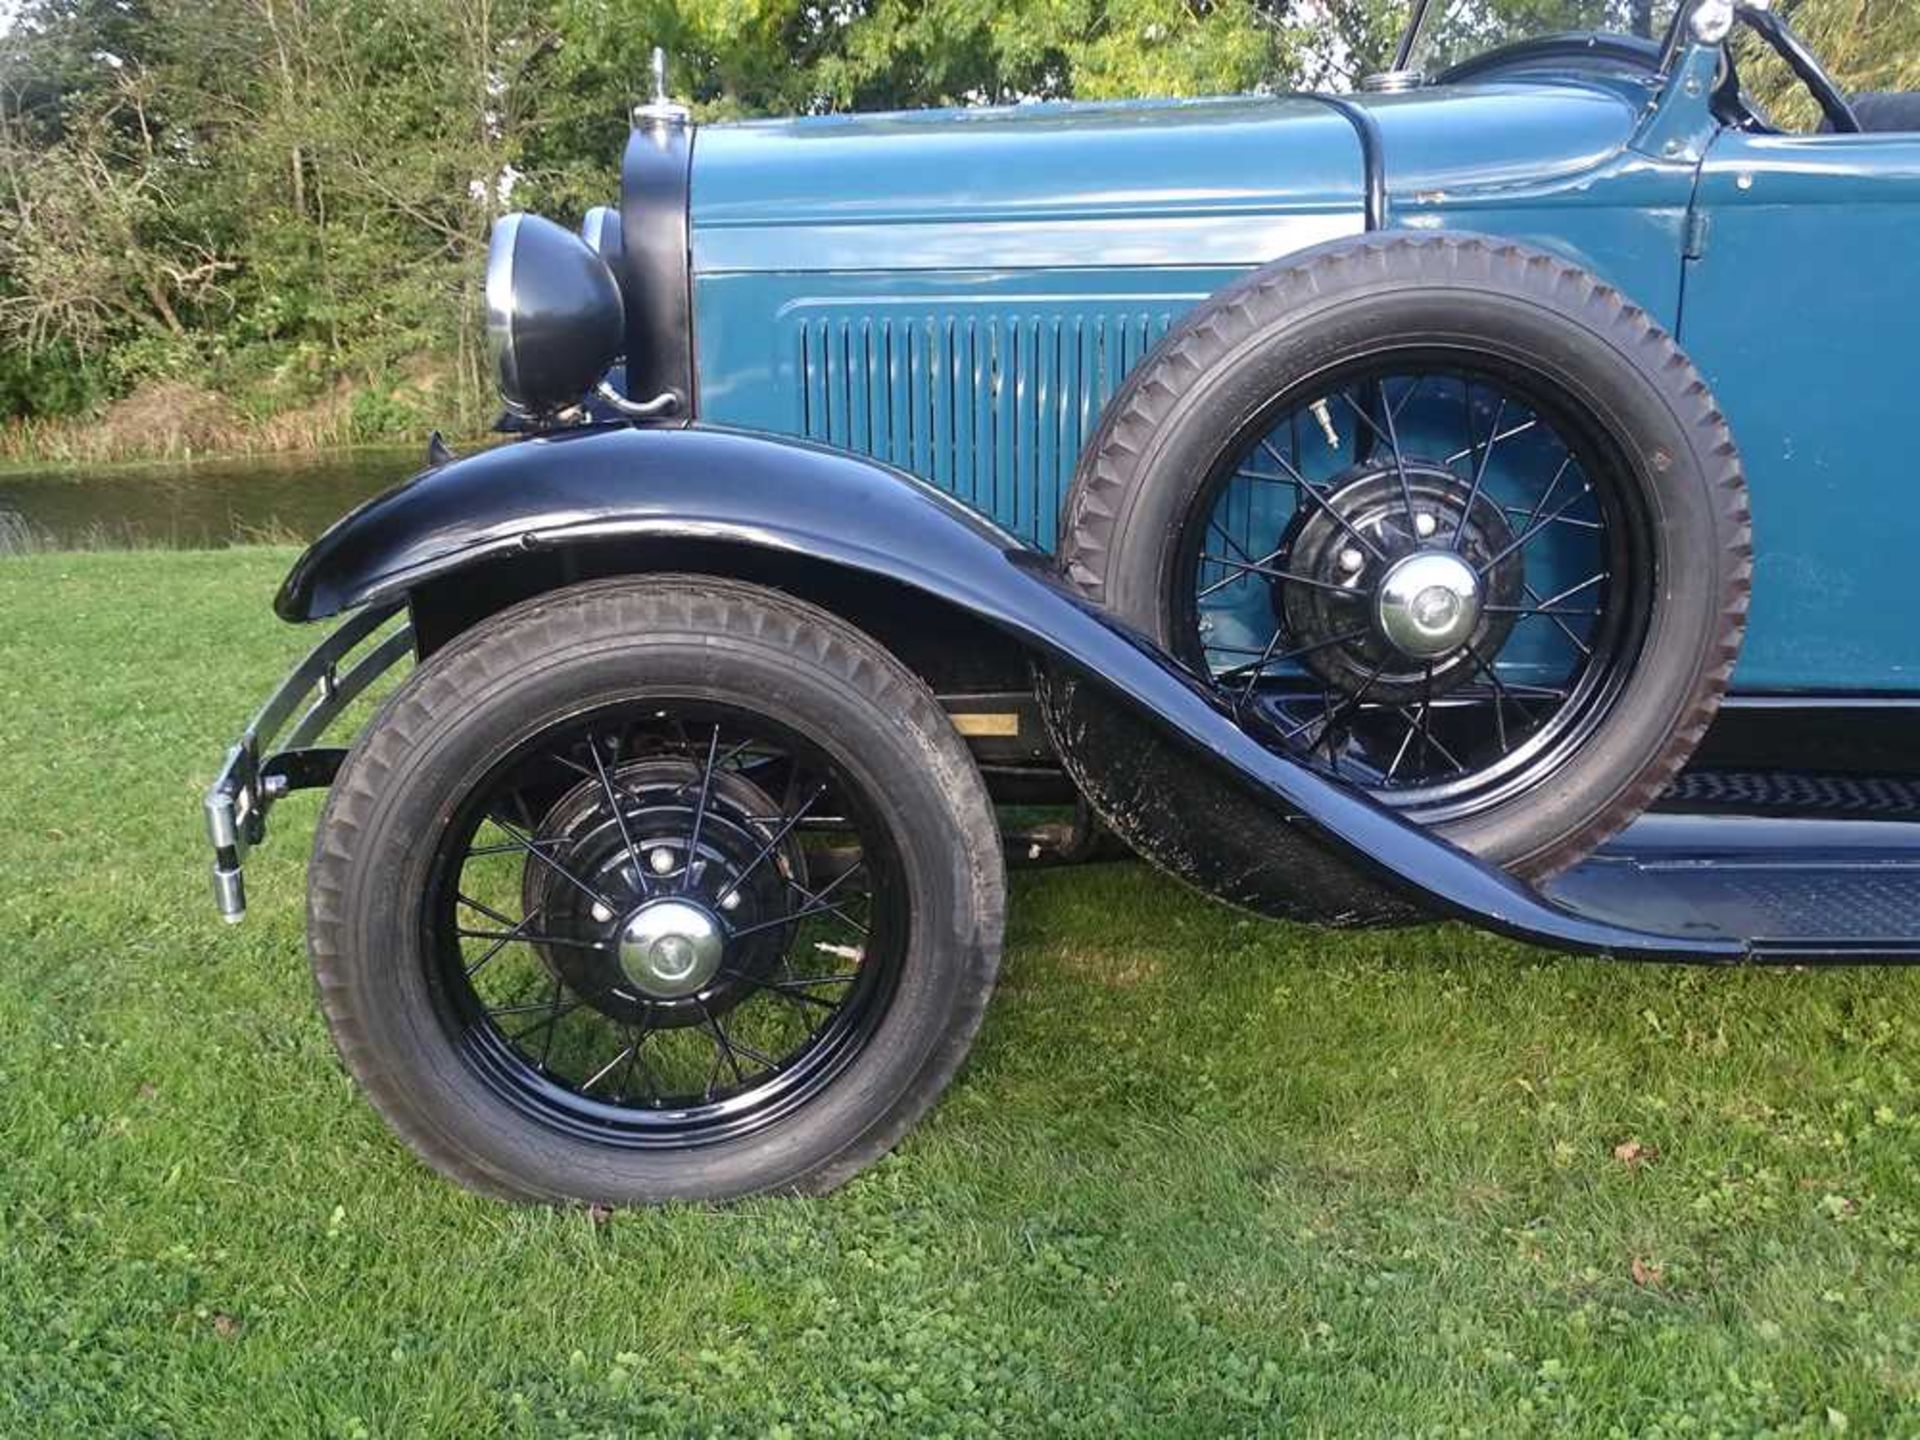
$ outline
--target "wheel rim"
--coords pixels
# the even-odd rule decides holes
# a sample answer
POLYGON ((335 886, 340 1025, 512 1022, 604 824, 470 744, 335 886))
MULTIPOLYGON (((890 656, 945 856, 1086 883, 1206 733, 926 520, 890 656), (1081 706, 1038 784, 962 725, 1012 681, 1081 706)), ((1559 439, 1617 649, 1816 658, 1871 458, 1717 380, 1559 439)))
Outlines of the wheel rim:
POLYGON ((1533 790, 1562 770, 1618 703, 1644 642, 1655 588, 1653 536, 1643 496, 1622 448, 1593 414, 1502 357, 1468 349, 1382 351, 1331 369, 1285 392, 1248 421, 1222 451, 1177 531, 1170 621, 1175 651, 1213 685, 1257 738, 1430 823, 1467 819, 1533 790))
POLYGON ((738 1139, 814 1100, 866 1047, 892 998, 904 963, 910 916, 899 849, 880 809, 826 747, 754 711, 700 699, 650 697, 558 720, 514 747, 462 799, 435 846, 422 916, 430 985, 440 1017, 464 1058, 500 1098, 539 1123, 572 1136, 621 1147, 685 1147, 738 1139))

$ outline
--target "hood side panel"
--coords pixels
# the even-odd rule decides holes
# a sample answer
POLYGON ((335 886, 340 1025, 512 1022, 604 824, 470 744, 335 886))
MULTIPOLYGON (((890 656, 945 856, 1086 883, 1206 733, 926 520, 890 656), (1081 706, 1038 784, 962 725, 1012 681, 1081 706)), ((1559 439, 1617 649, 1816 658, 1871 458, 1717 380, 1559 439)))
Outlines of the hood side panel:
POLYGON ((697 306, 705 414, 717 422, 803 437, 882 460, 932 483, 1032 544, 1052 549, 1060 507, 1078 457, 1116 388, 1181 314, 1243 273, 1235 269, 1099 270, 727 275, 701 279, 697 306))

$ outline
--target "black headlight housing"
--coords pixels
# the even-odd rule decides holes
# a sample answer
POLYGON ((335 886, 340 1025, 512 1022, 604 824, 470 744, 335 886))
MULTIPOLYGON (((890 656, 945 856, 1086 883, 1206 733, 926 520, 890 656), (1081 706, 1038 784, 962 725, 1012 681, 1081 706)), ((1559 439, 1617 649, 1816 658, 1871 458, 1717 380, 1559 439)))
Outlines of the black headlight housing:
POLYGON ((539 216, 516 212, 496 222, 491 236, 486 281, 487 333, 497 384, 510 411, 528 418, 544 418, 574 406, 590 392, 625 349, 625 314, 620 288, 603 258, 579 236, 539 216))

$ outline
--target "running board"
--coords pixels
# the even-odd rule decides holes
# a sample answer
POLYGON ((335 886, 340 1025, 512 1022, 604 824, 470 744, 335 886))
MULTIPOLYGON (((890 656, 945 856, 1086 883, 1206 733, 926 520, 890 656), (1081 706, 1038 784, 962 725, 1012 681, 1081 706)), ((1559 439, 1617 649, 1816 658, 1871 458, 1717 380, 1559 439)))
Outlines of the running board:
POLYGON ((1585 862, 1543 887, 1548 897, 1576 913, 1602 923, 1701 939, 1743 939, 1756 963, 1920 963, 1920 821, 1655 811, 1642 818, 1585 862))

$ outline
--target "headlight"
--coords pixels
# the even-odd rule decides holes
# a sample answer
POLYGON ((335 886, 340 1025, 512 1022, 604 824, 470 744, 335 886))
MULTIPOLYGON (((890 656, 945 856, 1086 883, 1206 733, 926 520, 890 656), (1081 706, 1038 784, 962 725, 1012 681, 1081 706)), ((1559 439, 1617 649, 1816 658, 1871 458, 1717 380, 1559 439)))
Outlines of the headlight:
POLYGON ((542 416, 570 407, 586 395, 624 350, 624 309, 618 285, 604 260, 582 238, 539 216, 517 213, 496 221, 491 237, 486 282, 488 340, 498 385, 508 408, 523 415, 542 416))

